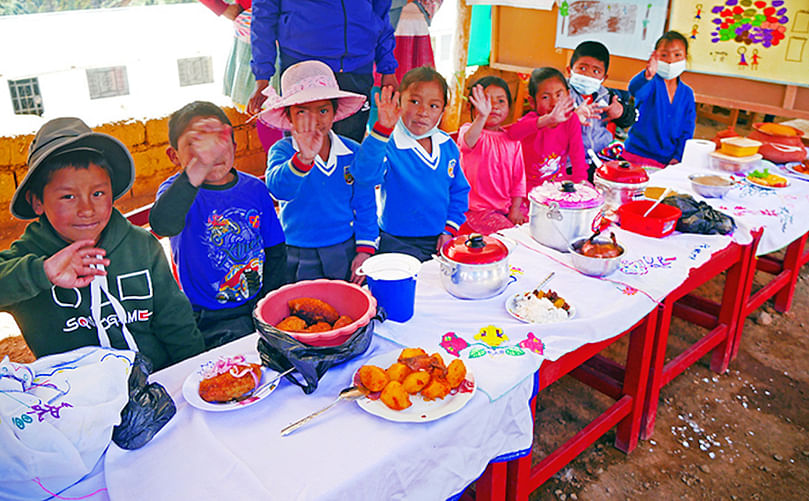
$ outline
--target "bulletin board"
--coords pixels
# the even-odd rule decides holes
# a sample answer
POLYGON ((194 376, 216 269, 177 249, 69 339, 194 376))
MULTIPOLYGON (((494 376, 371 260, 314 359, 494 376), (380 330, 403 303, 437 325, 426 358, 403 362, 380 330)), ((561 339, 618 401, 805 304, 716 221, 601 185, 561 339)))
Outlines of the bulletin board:
POLYGON ((670 26, 689 38, 690 70, 707 73, 736 76, 753 79, 793 84, 809 85, 809 0, 672 0, 670 26))
MULTIPOLYGON (((548 11, 497 6, 492 8, 492 49, 490 66, 497 69, 527 73, 540 66, 553 66, 563 71, 568 63, 573 50, 555 47, 555 36, 558 13, 556 7, 548 11)), ((809 87, 775 82, 686 71, 681 78, 694 89, 696 102, 781 116, 809 119, 809 87)), ((645 68, 646 61, 612 55, 605 85, 626 90, 630 78, 645 68)), ((803 73, 807 72, 807 64, 804 63, 803 73)))

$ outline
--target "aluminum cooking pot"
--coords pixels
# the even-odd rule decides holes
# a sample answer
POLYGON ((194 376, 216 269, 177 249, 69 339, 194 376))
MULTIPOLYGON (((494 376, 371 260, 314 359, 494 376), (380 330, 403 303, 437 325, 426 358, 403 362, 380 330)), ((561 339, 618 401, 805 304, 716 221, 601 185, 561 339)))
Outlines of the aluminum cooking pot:
POLYGON ((570 181, 553 183, 545 183, 533 189, 528 196, 530 201, 530 222, 529 227, 532 237, 539 243, 563 252, 568 252, 568 244, 577 238, 590 235, 599 228, 605 199, 596 189, 586 184, 575 184, 570 181))
POLYGON ((594 185, 602 194, 605 200, 605 209, 613 211, 625 203, 641 198, 649 180, 647 172, 640 166, 634 165, 626 161, 611 161, 603 163, 596 171, 594 177, 594 185))
POLYGON ((447 242, 442 248, 439 255, 432 256, 441 264, 440 280, 443 286, 451 295, 461 299, 483 299, 495 296, 501 293, 509 283, 510 271, 508 260, 510 249, 501 239, 503 237, 486 236, 479 234, 460 235, 447 242))

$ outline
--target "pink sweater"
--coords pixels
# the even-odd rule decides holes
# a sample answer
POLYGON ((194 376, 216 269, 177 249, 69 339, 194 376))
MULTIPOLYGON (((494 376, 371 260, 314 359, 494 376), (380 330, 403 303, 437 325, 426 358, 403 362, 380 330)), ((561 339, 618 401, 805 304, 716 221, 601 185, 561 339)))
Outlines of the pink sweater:
POLYGON ((506 128, 508 136, 522 143, 525 166, 527 189, 528 194, 535 187, 548 180, 558 181, 568 179, 578 182, 586 180, 588 167, 586 162, 581 133, 581 125, 575 113, 568 120, 554 127, 546 127, 538 130, 536 123, 539 115, 533 110, 506 128), (572 170, 572 174, 567 174, 568 157, 572 170))
POLYGON ((509 138, 504 131, 483 130, 473 149, 467 146, 464 137, 472 124, 468 123, 461 126, 458 137, 461 167, 471 187, 469 198, 469 211, 482 211, 491 210, 505 214, 509 210, 513 197, 526 197, 526 183, 523 154, 520 142, 509 138))

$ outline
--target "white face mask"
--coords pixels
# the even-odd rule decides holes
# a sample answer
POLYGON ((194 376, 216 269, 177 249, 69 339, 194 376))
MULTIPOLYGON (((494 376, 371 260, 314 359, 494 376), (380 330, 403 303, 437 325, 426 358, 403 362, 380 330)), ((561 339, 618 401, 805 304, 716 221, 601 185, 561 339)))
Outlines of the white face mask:
POLYGON ((571 76, 568 83, 580 94, 584 96, 590 95, 597 92, 603 81, 595 78, 580 74, 571 71, 571 76))
POLYGON ((417 135, 410 131, 404 123, 400 117, 397 124, 401 126, 402 131, 409 137, 415 140, 418 140, 430 137, 439 131, 438 125, 441 121, 442 115, 438 119, 435 125, 429 130, 423 134, 417 135))
POLYGON ((662 61, 658 61, 657 66, 657 74, 662 78, 666 80, 674 79, 681 75, 686 67, 686 61, 684 59, 670 64, 662 61))

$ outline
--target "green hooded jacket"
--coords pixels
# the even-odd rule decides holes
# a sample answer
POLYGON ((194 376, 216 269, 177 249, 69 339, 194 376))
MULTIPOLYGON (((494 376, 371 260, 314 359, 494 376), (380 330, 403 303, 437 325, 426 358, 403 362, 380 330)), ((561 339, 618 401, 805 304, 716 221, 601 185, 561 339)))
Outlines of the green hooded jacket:
POLYGON ((101 339, 108 339, 112 348, 135 349, 125 338, 125 329, 129 332, 139 351, 149 357, 156 370, 199 353, 204 349, 203 339, 196 326, 189 301, 179 289, 171 272, 161 245, 149 232, 130 223, 115 208, 100 238, 99 247, 105 249, 110 264, 106 269, 107 275, 82 288, 65 289, 53 285, 45 274, 43 261, 68 245, 56 232, 45 216, 29 224, 20 239, 12 243, 10 249, 0 252, 0 309, 13 315, 30 349, 38 357, 90 345, 103 345, 101 339), (93 300, 101 307, 92 308, 93 300))

